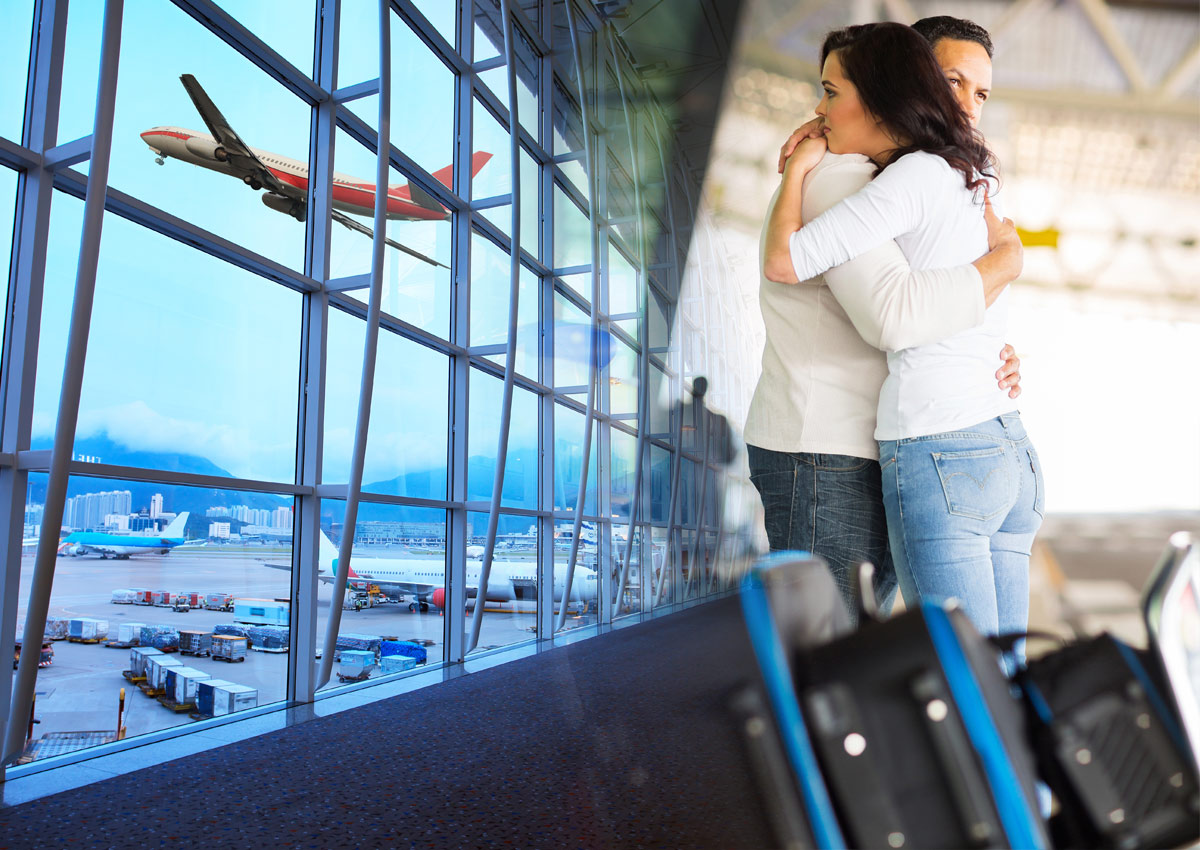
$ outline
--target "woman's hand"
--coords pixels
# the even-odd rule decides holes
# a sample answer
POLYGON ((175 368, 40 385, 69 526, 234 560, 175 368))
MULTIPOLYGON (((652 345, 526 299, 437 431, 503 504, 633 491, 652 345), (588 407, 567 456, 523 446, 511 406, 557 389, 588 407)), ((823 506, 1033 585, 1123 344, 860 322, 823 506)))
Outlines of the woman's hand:
POLYGON ((796 147, 785 163, 784 171, 785 179, 791 176, 801 179, 823 158, 829 147, 824 136, 805 138, 796 147))
POLYGON ((778 173, 783 174, 786 162, 797 146, 805 139, 823 137, 824 133, 824 117, 817 116, 792 133, 781 148, 778 163, 778 173))

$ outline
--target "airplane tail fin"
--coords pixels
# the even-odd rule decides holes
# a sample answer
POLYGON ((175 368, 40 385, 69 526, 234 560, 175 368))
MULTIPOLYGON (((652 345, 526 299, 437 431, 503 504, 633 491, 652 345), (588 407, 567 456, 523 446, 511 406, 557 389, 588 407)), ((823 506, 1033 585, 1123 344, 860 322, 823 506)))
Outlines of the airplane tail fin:
POLYGON ((321 572, 327 570, 331 573, 336 572, 336 563, 338 556, 338 550, 327 536, 323 530, 320 533, 319 558, 319 567, 321 572))
POLYGON ((161 536, 167 538, 183 538, 186 524, 190 514, 186 511, 177 515, 164 529, 161 536))
MULTIPOLYGON (((474 177, 492 157, 492 154, 484 151, 478 151, 472 155, 471 173, 474 177)), ((452 187, 453 166, 451 165, 434 172, 432 176, 448 188, 452 187)))

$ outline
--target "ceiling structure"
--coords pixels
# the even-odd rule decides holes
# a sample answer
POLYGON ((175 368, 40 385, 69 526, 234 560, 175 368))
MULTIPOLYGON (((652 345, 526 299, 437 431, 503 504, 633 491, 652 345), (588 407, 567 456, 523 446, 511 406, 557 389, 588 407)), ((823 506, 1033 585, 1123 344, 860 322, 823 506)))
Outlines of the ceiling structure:
POLYGON ((1022 284, 1078 293, 1096 293, 1136 302, 1138 310, 1200 321, 1200 13, 1194 0, 954 0, 798 0, 746 0, 725 103, 707 178, 708 198, 719 223, 757 239, 765 205, 778 182, 775 165, 779 146, 790 130, 809 118, 819 97, 817 64, 821 40, 830 29, 881 19, 909 23, 926 16, 946 14, 973 20, 990 30, 995 46, 993 91, 981 126, 1003 167, 1005 212, 1022 226, 1027 249, 1022 284))

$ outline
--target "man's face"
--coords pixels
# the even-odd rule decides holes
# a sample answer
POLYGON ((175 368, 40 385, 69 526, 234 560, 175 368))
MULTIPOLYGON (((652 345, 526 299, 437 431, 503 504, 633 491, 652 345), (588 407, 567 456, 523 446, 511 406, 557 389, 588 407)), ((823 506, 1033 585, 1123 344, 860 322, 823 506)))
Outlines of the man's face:
POLYGON ((951 87, 952 92, 974 127, 978 126, 984 102, 989 98, 992 84, 992 62, 983 46, 973 41, 942 38, 934 47, 935 56, 951 87))

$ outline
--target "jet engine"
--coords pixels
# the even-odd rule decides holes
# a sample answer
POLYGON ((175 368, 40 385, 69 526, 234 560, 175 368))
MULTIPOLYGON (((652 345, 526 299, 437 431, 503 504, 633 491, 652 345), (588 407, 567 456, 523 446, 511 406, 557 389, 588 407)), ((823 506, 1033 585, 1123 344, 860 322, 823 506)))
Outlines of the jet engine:
POLYGON ((185 146, 189 152, 197 156, 222 162, 228 161, 228 152, 213 140, 196 137, 190 137, 185 140, 185 146))
POLYGON ((272 210, 290 215, 300 221, 306 221, 306 204, 302 202, 274 192, 268 192, 261 196, 262 202, 272 210))

